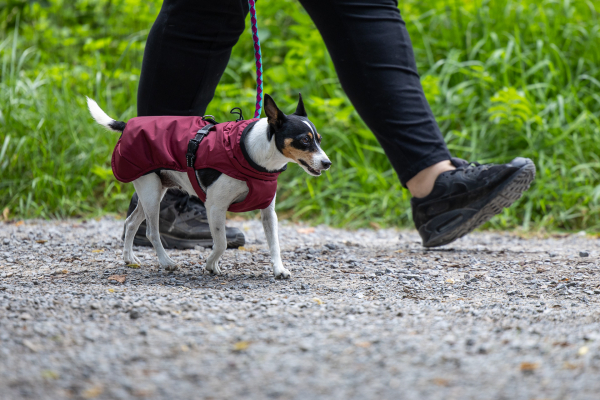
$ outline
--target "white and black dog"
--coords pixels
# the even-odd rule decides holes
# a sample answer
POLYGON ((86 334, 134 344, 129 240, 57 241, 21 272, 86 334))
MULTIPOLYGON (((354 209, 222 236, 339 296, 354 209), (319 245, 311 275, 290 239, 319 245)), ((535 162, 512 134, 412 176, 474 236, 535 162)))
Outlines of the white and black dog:
MULTIPOLYGON (((269 95, 265 95, 264 108, 267 118, 260 119, 243 138, 246 151, 252 162, 269 171, 280 171, 290 162, 298 163, 309 175, 318 176, 331 166, 331 162, 320 146, 321 138, 312 122, 308 120, 301 96, 295 113, 290 115, 284 114, 269 95)), ((125 223, 124 249, 123 256, 126 263, 140 264, 140 260, 133 254, 133 238, 140 224, 146 219, 147 225, 147 236, 153 245, 158 257, 160 266, 172 270, 176 268, 176 264, 166 253, 160 239, 159 224, 160 203, 168 188, 177 187, 192 195, 197 195, 187 173, 162 169, 157 172, 144 175, 132 181, 139 198, 137 207, 127 219, 125 223)), ((246 182, 231 177, 217 171, 212 171, 207 180, 200 179, 202 188, 206 195, 205 205, 211 233, 214 243, 213 249, 207 260, 205 270, 220 275, 219 260, 227 246, 225 228, 226 212, 233 203, 244 201, 249 191, 246 182)), ((292 275, 283 265, 280 254, 278 235, 278 222, 275 210, 275 197, 267 208, 261 210, 262 221, 272 260, 274 276, 278 278, 288 278, 292 275)), ((93 117, 97 122, 110 130, 122 132, 127 124, 112 119, 92 100, 88 98, 88 107, 93 117)))

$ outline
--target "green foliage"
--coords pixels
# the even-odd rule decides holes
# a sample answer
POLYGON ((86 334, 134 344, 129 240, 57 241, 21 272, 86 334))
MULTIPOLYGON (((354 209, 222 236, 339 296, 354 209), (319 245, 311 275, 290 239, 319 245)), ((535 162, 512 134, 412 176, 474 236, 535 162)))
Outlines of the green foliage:
MULTIPOLYGON (((538 169, 538 178, 523 200, 487 225, 496 228, 596 229, 600 224, 600 184, 598 151, 600 147, 600 28, 597 2, 484 0, 456 2, 407 0, 400 7, 413 41, 424 90, 452 152, 459 157, 482 162, 504 162, 518 155, 533 158, 538 169)), ((110 154, 118 137, 94 125, 85 108, 85 95, 95 98, 109 114, 123 120, 134 117, 137 85, 146 35, 160 7, 161 1, 57 0, 34 2, 26 0, 0 0, 0 208, 9 207, 13 216, 53 218, 115 212, 124 213, 133 188, 115 181, 110 169, 110 154)), ((381 148, 343 93, 321 37, 298 2, 290 0, 261 0, 257 5, 265 68, 265 88, 288 113, 294 109, 299 91, 303 93, 309 115, 324 137, 323 146, 334 165, 323 177, 312 178, 293 165, 280 178, 278 209, 284 216, 353 227, 368 226, 369 222, 394 226, 410 224, 409 195, 401 186, 381 148)), ((231 118, 227 111, 238 105, 249 115, 254 107, 255 84, 251 36, 247 29, 233 51, 232 58, 207 112, 224 121, 231 118)))

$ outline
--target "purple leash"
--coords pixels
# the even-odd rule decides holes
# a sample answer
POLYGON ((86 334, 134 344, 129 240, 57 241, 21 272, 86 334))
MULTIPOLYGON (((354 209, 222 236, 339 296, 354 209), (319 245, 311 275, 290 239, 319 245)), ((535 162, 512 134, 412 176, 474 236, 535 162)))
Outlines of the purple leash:
POLYGON ((255 5, 255 0, 248 0, 251 17, 251 24, 252 34, 254 45, 254 49, 256 64, 257 85, 256 106, 254 118, 260 118, 261 113, 262 109, 263 98, 262 61, 262 57, 260 43, 258 34, 256 14, 255 5))

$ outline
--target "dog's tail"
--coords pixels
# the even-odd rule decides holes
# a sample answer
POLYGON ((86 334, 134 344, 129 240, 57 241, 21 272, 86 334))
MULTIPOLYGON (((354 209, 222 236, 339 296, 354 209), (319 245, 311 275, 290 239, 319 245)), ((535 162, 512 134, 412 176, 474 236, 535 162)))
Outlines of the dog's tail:
POLYGON ((87 97, 87 104, 90 112, 95 121, 109 130, 119 132, 123 132, 127 123, 115 120, 109 116, 100 108, 96 102, 88 97, 87 97))

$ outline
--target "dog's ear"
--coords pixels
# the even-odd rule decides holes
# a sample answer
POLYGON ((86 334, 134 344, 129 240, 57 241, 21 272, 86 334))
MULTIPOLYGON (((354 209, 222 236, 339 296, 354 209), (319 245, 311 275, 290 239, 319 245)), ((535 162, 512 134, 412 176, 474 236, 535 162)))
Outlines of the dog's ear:
POLYGON ((269 95, 265 93, 264 104, 264 108, 268 119, 268 123, 270 128, 268 132, 268 137, 269 141, 270 141, 276 130, 280 128, 287 118, 285 114, 279 109, 273 99, 269 95))
POLYGON ((294 114, 295 115, 303 117, 307 117, 307 113, 306 113, 301 93, 299 93, 299 102, 296 110, 294 114))

